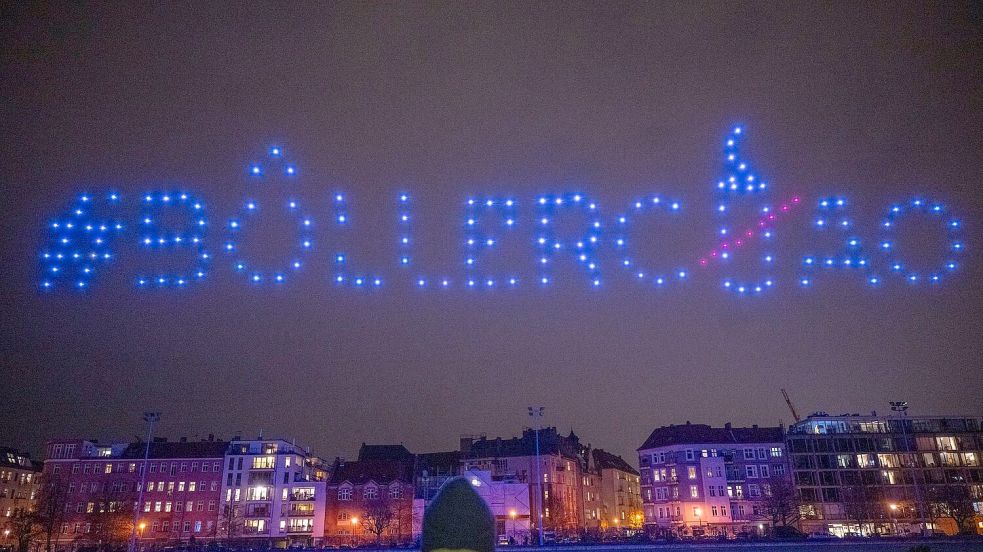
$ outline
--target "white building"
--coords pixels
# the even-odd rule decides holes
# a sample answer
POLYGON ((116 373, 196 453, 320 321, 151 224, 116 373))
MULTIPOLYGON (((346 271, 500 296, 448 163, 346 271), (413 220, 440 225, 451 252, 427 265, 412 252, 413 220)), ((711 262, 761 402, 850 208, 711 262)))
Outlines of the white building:
POLYGON ((273 543, 316 545, 323 539, 326 490, 326 474, 323 461, 295 444, 279 439, 268 440, 231 440, 225 460, 222 491, 223 506, 219 522, 220 536, 231 538, 266 539, 273 543))
MULTIPOLYGON (((505 478, 493 477, 490 471, 472 469, 463 472, 461 476, 470 481, 473 487, 488 506, 495 520, 498 541, 502 544, 510 542, 520 544, 530 542, 530 526, 529 483, 519 483, 515 478, 505 478)), ((427 502, 422 499, 414 499, 414 537, 421 533, 423 516, 427 502)))

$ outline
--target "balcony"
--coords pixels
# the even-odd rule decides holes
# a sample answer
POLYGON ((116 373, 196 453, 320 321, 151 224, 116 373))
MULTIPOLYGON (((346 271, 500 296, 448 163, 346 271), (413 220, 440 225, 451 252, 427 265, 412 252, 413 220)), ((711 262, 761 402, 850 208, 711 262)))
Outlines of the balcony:
POLYGON ((293 493, 288 496, 290 501, 312 501, 315 499, 315 495, 312 493, 293 493))

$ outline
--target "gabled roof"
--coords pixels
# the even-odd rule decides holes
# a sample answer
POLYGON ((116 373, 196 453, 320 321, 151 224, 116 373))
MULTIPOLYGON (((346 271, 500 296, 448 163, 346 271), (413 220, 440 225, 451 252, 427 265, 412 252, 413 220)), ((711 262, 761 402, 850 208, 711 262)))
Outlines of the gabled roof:
POLYGON ((768 443, 779 443, 784 441, 784 432, 782 427, 732 427, 728 425, 724 427, 714 427, 704 424, 687 424, 665 426, 655 429, 648 438, 637 450, 641 450, 683 444, 717 444, 768 443))
POLYGON ((600 449, 594 449, 592 452, 595 466, 600 469, 614 469, 634 475, 640 475, 638 471, 629 464, 621 457, 600 449))
POLYGON ((40 472, 43 466, 42 462, 36 462, 31 459, 29 454, 20 452, 16 449, 5 447, 0 447, 0 467, 2 467, 40 472))
POLYGON ((401 461, 412 460, 413 454, 403 445, 369 445, 362 442, 358 455, 358 461, 391 460, 401 461))
POLYGON ((409 483, 413 482, 413 461, 369 460, 362 460, 347 462, 337 459, 331 471, 331 477, 328 485, 340 485, 346 482, 356 485, 361 485, 371 481, 381 484, 388 484, 394 481, 409 483))
POLYGON ((415 475, 422 475, 425 471, 429 475, 456 475, 460 470, 460 462, 462 455, 460 451, 450 451, 448 452, 438 452, 417 454, 415 457, 415 475))

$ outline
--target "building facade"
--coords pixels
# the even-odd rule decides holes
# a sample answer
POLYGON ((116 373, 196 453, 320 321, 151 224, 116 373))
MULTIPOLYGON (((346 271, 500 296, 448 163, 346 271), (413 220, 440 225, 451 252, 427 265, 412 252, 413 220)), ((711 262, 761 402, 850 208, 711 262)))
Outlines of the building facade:
POLYGON ((323 460, 296 444, 280 439, 262 439, 248 440, 234 439, 228 445, 223 462, 219 524, 219 536, 229 540, 240 539, 279 546, 294 545, 316 546, 321 544, 324 534, 324 518, 328 472, 323 460))
POLYGON ((34 511, 38 492, 39 477, 42 469, 42 464, 34 461, 26 454, 12 448, 0 447, 0 515, 4 518, 10 518, 21 512, 29 512, 34 511))
POLYGON ((590 456, 592 463, 592 472, 599 474, 596 480, 597 484, 585 485, 585 509, 589 517, 596 517, 599 521, 599 527, 602 531, 629 534, 642 529, 644 520, 641 498, 640 473, 622 458, 601 449, 592 449, 590 456), (599 495, 599 501, 596 506, 601 510, 596 514, 592 513, 587 498, 593 498, 599 495))
POLYGON ((521 437, 506 439, 489 439, 485 437, 462 441, 462 465, 465 470, 488 471, 494 478, 509 479, 529 485, 530 505, 533 515, 531 530, 538 531, 538 511, 542 506, 544 530, 550 532, 550 538, 557 537, 579 535, 585 528, 583 481, 585 464, 584 459, 586 448, 580 444, 578 437, 572 432, 567 436, 560 435, 553 426, 539 429, 540 464, 537 470, 536 455, 536 432, 532 429, 525 429, 521 437), (542 495, 536 482, 537 472, 542 480, 542 495))
POLYGON ((413 541, 414 469, 416 457, 401 445, 367 445, 363 443, 356 461, 335 460, 331 470, 331 477, 327 484, 327 501, 324 524, 326 544, 336 546, 356 546, 373 543, 388 544, 404 544, 413 541))
POLYGON ((138 540, 143 547, 217 538, 222 464, 227 443, 217 440, 168 442, 157 438, 149 447, 149 457, 145 462, 146 442, 104 444, 83 440, 58 440, 47 443, 44 470, 46 484, 56 485, 59 491, 54 499, 63 504, 63 514, 56 542, 81 546, 100 543, 112 545, 125 542, 130 536, 136 508, 138 540), (140 490, 144 481, 142 500, 140 490))
POLYGON ((775 485, 789 485, 790 470, 784 440, 784 432, 782 427, 733 427, 729 424, 719 427, 687 423, 683 425, 671 425, 655 429, 638 450, 641 476, 641 491, 645 529, 652 534, 695 535, 727 535, 754 534, 768 531, 773 522, 769 518, 764 503, 775 485))
POLYGON ((983 437, 980 417, 966 417, 849 415, 833 416, 817 413, 791 426, 787 438, 795 481, 802 501, 803 527, 805 531, 837 534, 913 534, 939 531, 952 534, 958 531, 980 530, 980 514, 983 510, 983 468, 981 464, 983 437), (958 518, 963 527, 956 527, 958 518))

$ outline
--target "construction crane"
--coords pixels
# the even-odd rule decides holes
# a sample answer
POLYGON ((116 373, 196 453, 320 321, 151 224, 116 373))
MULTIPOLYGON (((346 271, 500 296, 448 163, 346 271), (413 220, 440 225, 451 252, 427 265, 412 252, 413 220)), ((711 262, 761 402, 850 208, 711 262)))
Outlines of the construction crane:
POLYGON ((787 405, 796 423, 802 420, 801 419, 792 403, 788 394, 786 390, 782 387, 781 391, 787 405))

